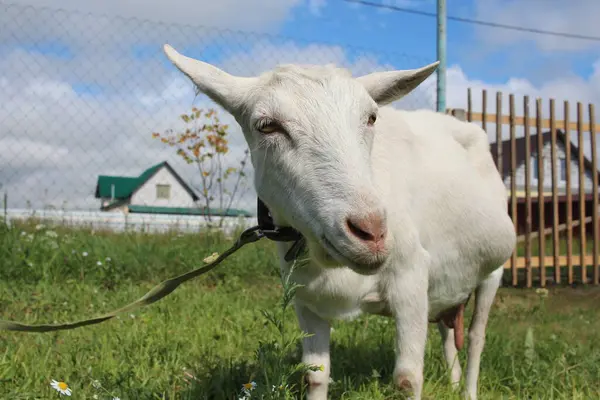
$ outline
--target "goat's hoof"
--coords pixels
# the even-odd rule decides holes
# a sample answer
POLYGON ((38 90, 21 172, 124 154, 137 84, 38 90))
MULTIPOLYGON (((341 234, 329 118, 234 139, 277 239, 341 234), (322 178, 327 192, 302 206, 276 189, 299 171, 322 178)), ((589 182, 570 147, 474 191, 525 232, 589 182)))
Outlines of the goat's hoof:
POLYGON ((408 394, 413 392, 415 388, 415 378, 410 372, 404 371, 396 374, 395 381, 397 388, 404 392, 408 394))
POLYGON ((313 372, 308 372, 304 377, 304 381, 307 387, 307 400, 327 400, 328 386, 328 381, 324 380, 323 376, 319 376, 313 372))
POLYGON ((397 384, 398 388, 404 391, 411 391, 413 390, 413 386, 409 379, 407 378, 401 378, 398 382, 397 384))

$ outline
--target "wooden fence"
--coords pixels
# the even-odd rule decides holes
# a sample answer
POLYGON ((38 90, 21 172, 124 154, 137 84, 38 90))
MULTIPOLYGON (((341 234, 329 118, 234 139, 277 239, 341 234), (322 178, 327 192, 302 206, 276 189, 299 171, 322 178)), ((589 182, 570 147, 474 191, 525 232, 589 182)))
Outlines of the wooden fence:
POLYGON ((594 105, 590 103, 585 111, 581 102, 576 103, 576 121, 570 121, 571 106, 567 100, 562 105, 563 120, 558 120, 556 102, 550 98, 546 105, 548 118, 544 118, 542 99, 535 99, 535 113, 530 110, 531 103, 528 95, 522 98, 522 116, 515 113, 515 95, 508 94, 508 112, 502 112, 503 93, 496 92, 496 111, 489 114, 487 91, 481 90, 481 112, 473 111, 472 91, 468 88, 468 105, 466 111, 448 110, 456 117, 480 124, 489 134, 488 125, 495 125, 495 140, 490 146, 496 164, 504 179, 509 196, 508 209, 518 233, 518 246, 506 266, 505 285, 530 287, 551 284, 600 284, 599 250, 598 187, 599 180, 596 139, 600 129, 595 123, 594 105), (590 148, 590 156, 585 155, 584 147, 590 148))

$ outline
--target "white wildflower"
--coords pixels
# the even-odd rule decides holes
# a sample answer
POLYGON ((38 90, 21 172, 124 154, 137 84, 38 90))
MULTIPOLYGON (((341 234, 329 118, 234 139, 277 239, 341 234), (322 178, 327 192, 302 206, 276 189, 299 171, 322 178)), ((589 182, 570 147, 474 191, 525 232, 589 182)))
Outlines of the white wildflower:
POLYGON ((50 384, 51 386, 52 387, 60 393, 67 396, 71 396, 71 390, 65 382, 60 381, 52 380, 50 384))

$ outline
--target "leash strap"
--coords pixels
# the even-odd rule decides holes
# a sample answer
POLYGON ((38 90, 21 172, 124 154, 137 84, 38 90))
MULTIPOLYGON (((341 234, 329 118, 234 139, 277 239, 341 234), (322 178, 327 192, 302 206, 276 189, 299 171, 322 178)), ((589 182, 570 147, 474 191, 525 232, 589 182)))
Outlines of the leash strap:
POLYGON ((51 325, 52 324, 33 325, 29 325, 11 321, 0 320, 0 330, 9 331, 34 332, 45 332, 67 330, 89 325, 97 324, 113 318, 119 314, 131 311, 141 307, 149 305, 172 293, 179 285, 198 276, 205 274, 214 268, 228 257, 247 244, 253 243, 265 237, 264 233, 257 226, 248 229, 242 233, 234 245, 218 256, 218 258, 204 266, 191 271, 174 278, 166 280, 156 286, 138 300, 114 311, 95 318, 70 323, 51 325))
POLYGON ((259 198, 257 198, 257 215, 258 225, 266 238, 273 241, 288 242, 294 242, 293 244, 284 257, 285 261, 290 262, 297 258, 306 248, 306 240, 300 232, 293 228, 288 226, 278 227, 275 224, 268 208, 264 202, 259 198))

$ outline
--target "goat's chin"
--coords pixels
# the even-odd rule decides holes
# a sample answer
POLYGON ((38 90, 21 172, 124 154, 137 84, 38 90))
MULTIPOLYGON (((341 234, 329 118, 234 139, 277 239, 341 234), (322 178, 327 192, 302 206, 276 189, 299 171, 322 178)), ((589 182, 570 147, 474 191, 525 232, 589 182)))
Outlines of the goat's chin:
POLYGON ((335 248, 327 249, 324 245, 313 243, 310 246, 310 252, 312 257, 317 263, 317 264, 323 268, 332 268, 347 267, 351 269, 355 272, 362 275, 373 275, 378 273, 383 262, 376 264, 363 264, 355 262, 340 253, 335 248))
POLYGON ((312 258, 322 267, 327 268, 331 268, 340 267, 344 265, 344 264, 335 258, 324 248, 318 244, 314 244, 310 246, 310 250, 312 258))

